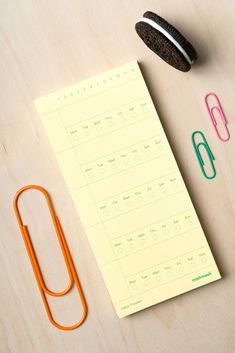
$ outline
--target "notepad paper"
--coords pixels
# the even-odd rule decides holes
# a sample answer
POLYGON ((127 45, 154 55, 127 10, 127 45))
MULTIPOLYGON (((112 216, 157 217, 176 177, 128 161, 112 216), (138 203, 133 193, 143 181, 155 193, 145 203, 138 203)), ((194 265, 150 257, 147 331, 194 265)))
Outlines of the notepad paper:
POLYGON ((220 275, 172 152, 143 78, 137 62, 134 61, 36 100, 35 104, 77 210, 81 219, 99 267, 116 310, 120 318, 185 292, 219 279, 220 275))

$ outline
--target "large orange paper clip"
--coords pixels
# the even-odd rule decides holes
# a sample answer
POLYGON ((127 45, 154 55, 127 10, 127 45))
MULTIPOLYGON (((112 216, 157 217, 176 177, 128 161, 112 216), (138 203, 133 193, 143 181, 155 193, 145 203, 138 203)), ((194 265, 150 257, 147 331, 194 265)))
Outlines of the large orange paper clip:
POLYGON ((50 197, 46 190, 39 186, 35 185, 28 185, 18 190, 14 198, 13 205, 16 216, 23 238, 28 254, 36 279, 38 286, 47 314, 48 318, 53 325, 59 329, 64 330, 71 330, 76 328, 80 326, 84 321, 87 315, 87 307, 86 303, 81 287, 79 280, 77 276, 67 244, 59 221, 58 217, 55 215, 50 197), (26 225, 23 224, 19 211, 17 203, 19 197, 24 191, 29 189, 35 189, 40 191, 45 197, 47 204, 52 220, 57 237, 59 242, 66 266, 68 273, 69 279, 69 283, 67 287, 62 291, 58 292, 54 292, 48 289, 45 284, 41 272, 33 246, 26 225), (79 321, 75 324, 71 326, 63 326, 59 324, 54 320, 47 301, 45 294, 56 297, 60 297, 66 295, 72 289, 74 282, 75 284, 81 301, 82 309, 82 316, 79 321))

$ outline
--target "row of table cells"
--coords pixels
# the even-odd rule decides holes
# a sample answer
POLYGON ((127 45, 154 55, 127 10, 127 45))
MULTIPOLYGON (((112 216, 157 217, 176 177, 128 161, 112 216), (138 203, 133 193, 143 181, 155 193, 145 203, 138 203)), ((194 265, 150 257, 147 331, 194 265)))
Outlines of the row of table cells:
POLYGON ((112 239, 112 246, 117 258, 128 255, 134 252, 142 250, 147 247, 157 244, 166 240, 168 240, 172 237, 179 236, 186 233, 195 228, 199 227, 199 223, 195 213, 192 209, 187 212, 171 217, 137 230, 137 231, 112 239))
POLYGON ((83 165, 82 166, 83 171, 86 176, 88 182, 96 181, 109 176, 116 173, 135 166, 139 164, 155 158, 157 158, 171 151, 170 150, 168 143, 164 134, 158 136, 153 138, 131 146, 115 153, 110 154, 104 157, 83 165))
POLYGON ((190 253, 159 265, 154 266, 144 271, 127 277, 126 279, 132 295, 161 285, 171 281, 187 275, 208 266, 212 263, 212 258, 210 252, 205 248, 190 253))
POLYGON ((86 142, 90 140, 111 132, 126 126, 135 122, 152 116, 155 112, 154 107, 150 99, 148 97, 135 101, 131 104, 129 104, 111 111, 99 115, 95 117, 91 118, 79 123, 67 127, 67 131, 73 146, 86 142))
POLYGON ((88 79, 77 84, 72 86, 72 89, 66 88, 68 89, 63 90, 63 95, 58 94, 57 99, 58 102, 65 102, 68 104, 78 103, 78 99, 81 100, 91 97, 100 93, 104 90, 111 89, 117 86, 119 86, 136 79, 139 73, 137 71, 135 67, 129 69, 120 70, 115 73, 110 73, 106 72, 99 76, 99 77, 88 79))
POLYGON ((155 202, 183 190, 184 185, 180 175, 177 171, 176 173, 166 177, 160 178, 154 181, 145 184, 117 195, 116 196, 98 203, 97 202, 97 207, 99 211, 101 219, 105 221, 106 220, 115 217, 119 215, 130 211, 136 208, 140 207, 149 203, 155 202))

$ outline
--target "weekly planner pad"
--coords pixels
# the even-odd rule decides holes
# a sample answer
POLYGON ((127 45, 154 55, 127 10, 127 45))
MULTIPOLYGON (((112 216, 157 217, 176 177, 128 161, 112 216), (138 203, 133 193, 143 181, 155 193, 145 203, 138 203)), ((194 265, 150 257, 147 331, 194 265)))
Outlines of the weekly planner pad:
POLYGON ((220 275, 167 139, 145 83, 137 62, 132 62, 83 81, 38 99, 35 104, 77 210, 81 219, 101 272, 119 317, 125 316, 185 292, 219 279, 220 275))

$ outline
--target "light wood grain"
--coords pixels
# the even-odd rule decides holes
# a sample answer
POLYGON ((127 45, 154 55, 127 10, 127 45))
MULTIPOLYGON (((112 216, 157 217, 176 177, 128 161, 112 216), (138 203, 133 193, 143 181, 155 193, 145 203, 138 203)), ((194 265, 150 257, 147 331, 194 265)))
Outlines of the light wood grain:
MULTIPOLYGON (((230 0, 219 1, 211 0, 200 1, 184 0, 73 0, 28 1, 1 0, 0 5, 1 29, 0 36, 0 104, 0 276, 1 281, 0 292, 0 353, 75 353, 171 353, 235 353, 235 168, 234 139, 235 107, 234 100, 235 84, 234 47, 235 34, 235 3, 230 0), (222 280, 160 304, 123 319, 117 318, 84 232, 33 105, 33 99, 108 69, 122 64, 133 59, 138 59, 145 78, 198 213, 222 275, 222 280), (40 184, 50 191, 57 213, 61 221, 89 306, 88 318, 81 328, 70 332, 57 331, 47 320, 24 246, 12 210, 12 198, 18 187, 31 183, 40 184), (199 61, 189 73, 181 73, 167 65, 146 48, 136 35, 133 25, 146 10, 155 11, 177 26, 193 43, 199 52, 199 61), (192 149, 190 138, 191 132, 196 129, 204 130, 216 158, 217 177, 212 181, 205 180, 202 176, 192 149), (228 119, 231 138, 228 143, 221 143, 216 137, 211 127, 203 102, 204 93, 212 90, 218 93, 228 119)), ((21 200, 21 208, 25 221, 29 226, 45 278, 50 288, 61 289, 66 283, 67 277, 42 198, 36 192, 24 194, 21 200)), ((50 300, 56 318, 68 324, 78 319, 80 310, 77 297, 75 292, 65 300, 50 300)))

